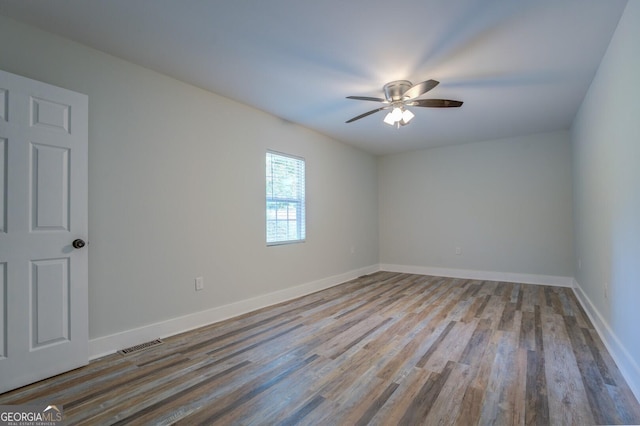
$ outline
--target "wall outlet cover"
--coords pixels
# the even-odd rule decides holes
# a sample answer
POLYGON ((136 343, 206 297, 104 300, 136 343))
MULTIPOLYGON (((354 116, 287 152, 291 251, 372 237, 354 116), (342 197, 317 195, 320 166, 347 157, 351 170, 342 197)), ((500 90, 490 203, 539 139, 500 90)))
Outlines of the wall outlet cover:
POLYGON ((205 289, 204 288, 204 286, 203 277, 199 277, 195 278, 195 290, 198 291, 205 289))

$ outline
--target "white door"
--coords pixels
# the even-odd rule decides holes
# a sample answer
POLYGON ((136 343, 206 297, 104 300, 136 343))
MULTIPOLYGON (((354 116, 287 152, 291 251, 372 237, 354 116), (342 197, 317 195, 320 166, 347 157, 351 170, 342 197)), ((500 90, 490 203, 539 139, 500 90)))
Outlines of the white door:
POLYGON ((0 70, 0 393, 87 364, 88 360, 88 247, 74 248, 73 240, 86 240, 88 231, 87 208, 88 100, 87 96, 5 72, 0 70))

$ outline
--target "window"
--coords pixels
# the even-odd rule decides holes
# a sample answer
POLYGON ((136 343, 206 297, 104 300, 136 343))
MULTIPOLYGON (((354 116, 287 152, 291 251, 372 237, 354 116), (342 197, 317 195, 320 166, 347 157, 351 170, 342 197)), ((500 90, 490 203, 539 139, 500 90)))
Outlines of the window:
POLYGON ((305 241, 305 159, 273 152, 267 152, 266 157, 266 239, 267 245, 274 245, 305 241))

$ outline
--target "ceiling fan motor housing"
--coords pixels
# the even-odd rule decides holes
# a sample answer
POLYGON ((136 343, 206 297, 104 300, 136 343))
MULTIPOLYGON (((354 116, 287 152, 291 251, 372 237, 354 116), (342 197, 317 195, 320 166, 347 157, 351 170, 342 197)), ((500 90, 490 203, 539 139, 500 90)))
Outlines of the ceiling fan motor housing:
POLYGON ((396 80, 398 81, 393 81, 384 85, 384 91, 386 99, 390 102, 394 102, 401 101, 405 92, 413 86, 411 82, 406 80, 396 80))

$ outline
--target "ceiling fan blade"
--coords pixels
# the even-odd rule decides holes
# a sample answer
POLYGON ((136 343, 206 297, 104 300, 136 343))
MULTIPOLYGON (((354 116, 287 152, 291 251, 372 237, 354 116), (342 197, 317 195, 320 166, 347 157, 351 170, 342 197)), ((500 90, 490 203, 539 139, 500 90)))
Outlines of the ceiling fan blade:
POLYGON ((362 100, 368 101, 383 102, 387 102, 385 99, 373 97, 355 96, 348 96, 346 97, 347 99, 362 100))
POLYGON ((428 80, 414 85, 403 94, 403 98, 413 99, 431 90, 439 84, 439 82, 434 80, 428 80))
POLYGON ((358 116, 355 117, 345 122, 346 123, 350 123, 370 115, 382 110, 391 108, 389 107, 391 106, 385 106, 367 112, 358 116))
POLYGON ((444 108, 459 107, 464 103, 461 101, 454 100, 436 99, 423 99, 407 102, 406 105, 411 106, 425 107, 438 108, 444 108))

